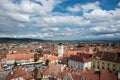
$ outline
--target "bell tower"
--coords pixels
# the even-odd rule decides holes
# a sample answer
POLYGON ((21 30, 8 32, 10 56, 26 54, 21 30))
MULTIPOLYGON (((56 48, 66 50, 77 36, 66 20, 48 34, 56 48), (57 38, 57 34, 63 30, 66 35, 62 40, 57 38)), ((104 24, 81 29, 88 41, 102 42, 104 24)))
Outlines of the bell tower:
POLYGON ((63 56, 64 50, 64 45, 61 43, 59 43, 58 46, 58 55, 59 57, 63 56))

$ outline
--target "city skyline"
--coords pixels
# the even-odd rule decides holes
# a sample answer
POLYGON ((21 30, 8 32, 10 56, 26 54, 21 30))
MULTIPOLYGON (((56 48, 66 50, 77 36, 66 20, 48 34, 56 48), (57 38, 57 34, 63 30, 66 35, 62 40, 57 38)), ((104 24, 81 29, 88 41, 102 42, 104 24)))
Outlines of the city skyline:
POLYGON ((79 40, 98 39, 120 39, 120 1, 118 0, 70 0, 0 0, 0 37, 22 38, 29 38, 40 39, 59 40, 79 40))

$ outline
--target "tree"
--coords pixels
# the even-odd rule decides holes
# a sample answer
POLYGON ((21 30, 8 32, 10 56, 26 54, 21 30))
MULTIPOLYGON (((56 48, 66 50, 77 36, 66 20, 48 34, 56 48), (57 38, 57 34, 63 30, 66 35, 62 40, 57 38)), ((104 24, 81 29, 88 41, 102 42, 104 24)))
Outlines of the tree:
POLYGON ((37 54, 36 52, 34 55, 34 62, 37 62, 38 59, 37 54))
POLYGON ((48 66, 49 62, 48 58, 45 62, 45 65, 48 66))
POLYGON ((14 66, 17 66, 19 64, 16 62, 14 62, 14 66))
POLYGON ((36 56, 42 56, 43 54, 42 55, 43 50, 41 49, 36 49, 36 52, 39 54, 36 56))
POLYGON ((80 48, 83 47, 85 47, 81 44, 79 44, 76 46, 78 50, 80 48))

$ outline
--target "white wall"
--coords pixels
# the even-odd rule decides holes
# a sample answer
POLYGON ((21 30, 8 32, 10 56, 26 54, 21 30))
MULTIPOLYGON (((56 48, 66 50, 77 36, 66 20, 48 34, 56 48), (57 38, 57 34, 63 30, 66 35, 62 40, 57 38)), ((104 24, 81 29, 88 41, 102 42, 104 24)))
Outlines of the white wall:
POLYGON ((14 64, 15 60, 7 60, 7 64, 14 64))
POLYGON ((85 68, 91 69, 92 63, 91 65, 91 61, 89 62, 84 63, 82 62, 71 60, 70 61, 69 59, 68 64, 70 67, 74 67, 82 69, 87 69, 85 68))
POLYGON ((63 56, 64 48, 64 46, 62 45, 58 45, 58 56, 63 56))
POLYGON ((14 64, 14 62, 17 62, 18 64, 29 63, 34 60, 32 59, 28 60, 7 60, 7 64, 14 64))

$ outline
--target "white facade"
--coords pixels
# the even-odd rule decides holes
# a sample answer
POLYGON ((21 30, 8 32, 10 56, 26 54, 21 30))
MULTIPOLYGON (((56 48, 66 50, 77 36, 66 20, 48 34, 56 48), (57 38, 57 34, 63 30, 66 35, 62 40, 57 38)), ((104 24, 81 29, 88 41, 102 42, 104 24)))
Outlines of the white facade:
POLYGON ((83 69, 83 70, 87 68, 90 69, 91 69, 92 63, 91 65, 92 62, 91 61, 87 62, 81 62, 73 60, 70 60, 69 59, 68 64, 70 67, 74 67, 78 68, 83 69))
POLYGON ((14 64, 15 60, 7 60, 7 64, 14 64))
POLYGON ((10 79, 13 80, 24 80, 23 77, 17 77, 19 78, 10 79))
POLYGON ((7 60, 7 64, 14 64, 14 62, 17 62, 19 64, 24 64, 29 63, 33 61, 34 61, 34 59, 31 59, 27 60, 7 60))
POLYGON ((59 57, 63 56, 64 51, 64 47, 61 43, 59 46, 58 44, 58 55, 59 57))

